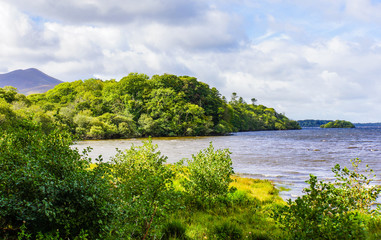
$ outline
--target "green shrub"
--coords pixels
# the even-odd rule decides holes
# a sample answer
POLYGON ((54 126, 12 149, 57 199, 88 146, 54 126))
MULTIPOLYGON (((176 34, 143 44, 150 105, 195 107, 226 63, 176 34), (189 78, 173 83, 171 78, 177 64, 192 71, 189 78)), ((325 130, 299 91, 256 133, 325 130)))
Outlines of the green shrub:
POLYGON ((336 181, 332 183, 330 182, 318 181, 316 176, 311 175, 308 181, 309 187, 303 190, 306 194, 298 198, 294 201, 289 200, 288 205, 280 209, 278 213, 277 218, 285 230, 290 232, 292 239, 366 239, 369 234, 369 219, 366 217, 376 213, 371 209, 371 205, 375 202, 381 190, 381 186, 377 185, 371 185, 372 175, 372 171, 367 168, 366 171, 369 174, 366 176, 359 171, 360 160, 356 159, 352 160, 353 170, 342 168, 337 164, 333 169, 336 177, 336 181))
POLYGON ((188 160, 188 171, 182 182, 183 185, 187 194, 196 201, 207 203, 218 199, 227 195, 229 191, 229 185, 232 181, 231 176, 233 173, 232 161, 230 157, 230 153, 228 149, 215 151, 211 142, 209 147, 201 151, 196 155, 193 155, 191 160, 188 160))
POLYGON ((160 152, 156 151, 157 146, 152 144, 151 140, 144 142, 142 146, 133 146, 123 152, 119 151, 112 161, 114 164, 113 174, 115 178, 115 184, 117 192, 116 198, 120 205, 120 215, 116 219, 114 229, 118 231, 119 237, 127 238, 130 237, 134 239, 142 239, 151 236, 158 236, 162 225, 166 221, 168 213, 176 208, 177 201, 173 199, 178 195, 174 192, 173 183, 174 173, 165 164, 167 157, 161 156, 160 152))
POLYGON ((16 128, 8 131, 4 131, 0 137, 0 228, 5 230, 0 232, 1 237, 11 237, 19 232, 22 225, 26 227, 26 231, 34 236, 39 232, 43 234, 58 230, 63 238, 70 238, 79 234, 83 230, 93 237, 97 236, 113 215, 114 210, 113 201, 110 192, 111 187, 108 178, 107 167, 102 164, 93 170, 89 170, 90 159, 78 153, 78 151, 70 148, 72 141, 69 135, 55 131, 46 134, 41 128, 32 124, 27 124, 22 128, 16 128))

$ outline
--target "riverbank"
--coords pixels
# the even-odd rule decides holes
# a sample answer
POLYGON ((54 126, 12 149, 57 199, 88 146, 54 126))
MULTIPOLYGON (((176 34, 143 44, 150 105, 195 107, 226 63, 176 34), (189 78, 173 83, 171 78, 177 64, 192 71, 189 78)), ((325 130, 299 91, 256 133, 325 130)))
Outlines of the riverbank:
MULTIPOLYGON (((290 189, 290 191, 283 191, 279 193, 287 199, 302 195, 302 189, 308 185, 304 182, 309 179, 309 175, 313 174, 321 179, 333 180, 334 176, 331 170, 336 164, 350 167, 350 159, 359 158, 377 173, 381 171, 381 162, 377 159, 381 159, 381 128, 358 127, 354 129, 332 129, 310 128, 300 130, 282 131, 242 132, 228 136, 198 137, 152 138, 153 143, 158 145, 158 149, 163 155, 168 157, 167 163, 175 163, 184 158, 191 158, 196 153, 205 148, 211 141, 217 149, 230 149, 234 171, 246 177, 257 179, 267 179, 273 181, 277 186, 290 189)), ((89 155, 94 159, 101 154, 106 162, 116 154, 115 148, 123 150, 133 145, 137 146, 142 144, 142 139, 123 139, 119 140, 102 140, 78 142, 75 146, 81 151, 88 146, 94 149, 89 155)), ((376 181, 381 184, 381 176, 378 175, 376 181)))

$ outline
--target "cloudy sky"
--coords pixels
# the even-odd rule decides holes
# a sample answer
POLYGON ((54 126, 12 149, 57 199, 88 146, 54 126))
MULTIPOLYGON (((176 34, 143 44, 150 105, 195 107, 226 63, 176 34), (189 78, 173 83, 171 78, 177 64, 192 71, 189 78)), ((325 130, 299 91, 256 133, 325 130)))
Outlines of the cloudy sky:
POLYGON ((64 0, 0 0, 0 74, 14 70, 35 67, 52 76, 64 81, 93 78, 110 79, 119 79, 131 72, 145 73, 149 76, 166 73, 193 76, 217 89, 229 99, 233 91, 249 102, 252 97, 257 98, 259 103, 276 109, 292 119, 343 119, 355 122, 381 122, 381 13, 381 0, 230 0, 64 0))

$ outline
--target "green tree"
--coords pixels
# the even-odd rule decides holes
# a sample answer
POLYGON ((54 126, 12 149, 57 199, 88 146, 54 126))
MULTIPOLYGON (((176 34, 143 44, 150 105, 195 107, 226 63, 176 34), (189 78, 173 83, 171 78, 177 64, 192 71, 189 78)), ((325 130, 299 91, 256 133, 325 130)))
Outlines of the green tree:
POLYGON ((125 109, 125 106, 122 100, 122 97, 126 94, 124 93, 123 93, 119 87, 119 83, 114 80, 104 81, 104 86, 102 90, 102 98, 106 108, 111 112, 116 114, 123 113, 125 109))
POLYGON ((132 100, 135 100, 142 99, 145 94, 145 93, 150 91, 149 84, 148 82, 149 78, 147 75, 143 74, 134 73, 130 73, 129 75, 121 79, 118 85, 119 85, 120 89, 123 93, 126 93, 132 97, 132 100))
POLYGON ((16 100, 17 90, 15 87, 9 86, 5 86, 4 88, 0 88, 0 98, 6 99, 5 100, 6 102, 11 103, 15 100, 16 100))
POLYGON ((9 128, 14 124, 16 119, 16 115, 14 111, 11 108, 11 104, 7 103, 3 98, 0 98, 0 131, 3 130, 5 130, 9 128))

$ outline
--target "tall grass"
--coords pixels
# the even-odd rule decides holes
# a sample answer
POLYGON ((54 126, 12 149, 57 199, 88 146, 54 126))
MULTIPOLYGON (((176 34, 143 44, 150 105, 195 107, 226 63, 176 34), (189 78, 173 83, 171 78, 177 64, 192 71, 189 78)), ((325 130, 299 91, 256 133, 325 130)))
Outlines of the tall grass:
POLYGON ((229 185, 230 190, 225 199, 221 199, 207 208, 198 208, 193 205, 189 205, 173 214, 171 219, 186 227, 185 233, 188 239, 280 239, 283 234, 271 217, 271 211, 269 210, 278 205, 283 205, 286 203, 278 196, 278 191, 272 182, 265 180, 261 180, 246 178, 238 176, 232 176, 233 182, 229 185))

